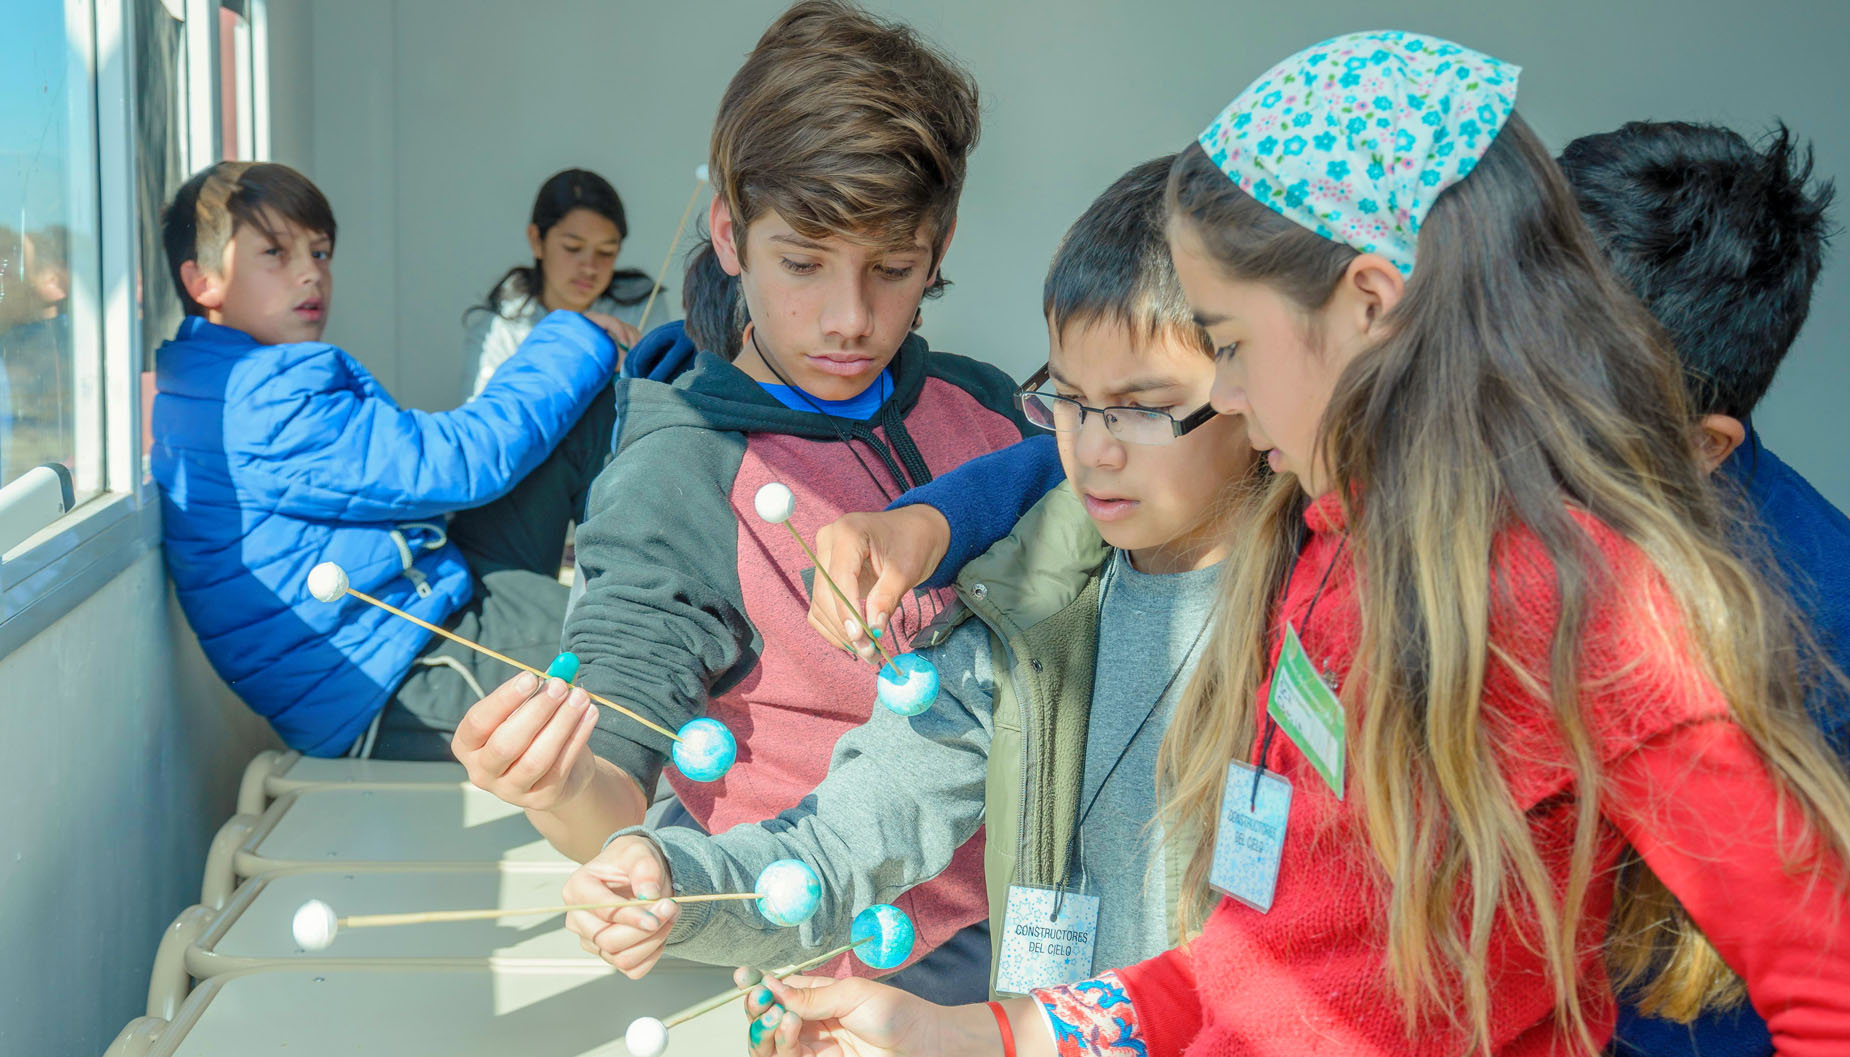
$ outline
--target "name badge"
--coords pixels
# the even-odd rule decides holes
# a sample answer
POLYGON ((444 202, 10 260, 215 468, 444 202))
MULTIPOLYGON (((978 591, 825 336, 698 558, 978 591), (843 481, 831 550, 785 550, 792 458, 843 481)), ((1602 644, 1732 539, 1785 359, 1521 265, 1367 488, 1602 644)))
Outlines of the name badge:
POLYGON ((1035 989, 1079 982, 1092 976, 1100 900, 1095 896, 1069 891, 1063 894, 1052 889, 1015 885, 1009 888, 995 987, 997 991, 1022 996, 1035 989))
POLYGON ((1325 780, 1340 801, 1344 795, 1344 771, 1346 752, 1345 711, 1341 702, 1324 681, 1305 651, 1294 627, 1287 624, 1285 638, 1270 684, 1267 712, 1325 780))
POLYGON ((1273 904, 1287 828, 1292 789, 1288 780, 1270 771, 1259 776, 1256 797, 1254 787, 1255 767, 1237 761, 1230 765, 1224 789, 1209 882, 1212 887, 1264 914, 1273 904))

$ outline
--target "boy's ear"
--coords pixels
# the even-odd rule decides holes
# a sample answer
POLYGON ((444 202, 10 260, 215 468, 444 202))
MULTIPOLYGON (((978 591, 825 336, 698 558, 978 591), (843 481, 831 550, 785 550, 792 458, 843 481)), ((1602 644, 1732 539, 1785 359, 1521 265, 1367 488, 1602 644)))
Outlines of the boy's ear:
POLYGON ((1697 422, 1697 456, 1705 474, 1713 474, 1719 467, 1745 440, 1745 425, 1737 418, 1717 413, 1703 415, 1697 422))
POLYGON ((717 259, 726 275, 737 277, 742 273, 742 266, 737 237, 743 233, 738 231, 723 196, 714 195, 709 210, 709 230, 717 259))
POLYGON ((530 223, 527 228, 527 235, 532 256, 536 259, 542 258, 543 244, 541 234, 537 225, 530 223))
POLYGON ((220 310, 223 306, 225 285, 222 277, 206 271, 199 266, 196 260, 187 260, 180 266, 180 277, 187 294, 195 303, 209 310, 220 310))

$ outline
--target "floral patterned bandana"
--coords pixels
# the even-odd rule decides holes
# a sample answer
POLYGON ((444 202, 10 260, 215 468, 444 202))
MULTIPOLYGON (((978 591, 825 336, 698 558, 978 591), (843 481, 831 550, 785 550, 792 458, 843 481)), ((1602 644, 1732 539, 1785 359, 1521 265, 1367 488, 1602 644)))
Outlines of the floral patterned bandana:
POLYGON ((1323 237, 1387 257, 1403 274, 1412 275, 1421 223, 1440 193, 1469 173, 1512 113, 1521 68, 1450 42, 1409 32, 1380 31, 1344 35, 1306 49, 1278 64, 1242 92, 1198 137, 1202 148, 1234 184, 1274 211, 1323 237))

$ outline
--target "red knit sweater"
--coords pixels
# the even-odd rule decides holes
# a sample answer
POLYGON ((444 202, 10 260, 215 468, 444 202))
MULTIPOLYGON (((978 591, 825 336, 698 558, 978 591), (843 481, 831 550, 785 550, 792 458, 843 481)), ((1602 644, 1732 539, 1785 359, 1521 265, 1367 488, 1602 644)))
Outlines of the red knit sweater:
MULTIPOLYGON (((1850 918, 1835 886, 1840 870, 1793 874, 1784 869, 1776 844, 1782 815, 1772 780, 1746 736, 1727 717, 1726 703, 1689 657, 1665 585, 1639 551, 1601 524, 1582 518, 1610 573, 1594 590, 1581 658, 1583 702, 1604 776, 1596 877, 1583 909, 1582 1008, 1598 1040, 1609 1036, 1615 1009, 1599 951, 1613 895, 1610 867, 1628 842, 1675 893, 1731 967, 1740 972, 1782 1055, 1850 1055, 1850 918)), ((1293 796, 1275 903, 1268 914, 1224 898, 1194 943, 1106 977, 1124 992, 1088 985, 1041 994, 1063 1053, 1122 1052, 1110 1043, 1141 1040, 1151 1055, 1456 1057, 1467 1041, 1440 1017, 1409 1032, 1385 967, 1387 885, 1365 839, 1357 782, 1340 802, 1287 737, 1275 737, 1266 765, 1291 780, 1293 796)), ((1518 670, 1544 675, 1557 610, 1551 565, 1533 535, 1511 532, 1497 542, 1484 715, 1500 766, 1554 875, 1564 885, 1577 790, 1547 704, 1518 678, 1518 670)), ((1343 512, 1332 494, 1306 512, 1313 534, 1289 580, 1278 616, 1295 624, 1316 667, 1346 681, 1360 628, 1350 548, 1338 553, 1343 512), (1307 628, 1302 617, 1331 562, 1337 562, 1307 628)), ((1492 1048, 1497 1057, 1577 1053, 1572 1037, 1557 1030, 1542 962, 1504 918, 1496 924, 1490 954, 1492 1048)))

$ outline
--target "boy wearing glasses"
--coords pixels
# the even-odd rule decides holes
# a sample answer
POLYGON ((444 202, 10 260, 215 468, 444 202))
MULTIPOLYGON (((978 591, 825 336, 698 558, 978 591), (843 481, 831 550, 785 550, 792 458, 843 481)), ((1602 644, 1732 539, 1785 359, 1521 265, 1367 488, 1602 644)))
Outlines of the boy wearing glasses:
POLYGON ((960 603, 913 642, 941 672, 942 694, 930 710, 909 720, 881 709, 836 744, 827 777, 803 803, 768 822, 745 824, 711 837, 687 830, 624 831, 566 884, 566 901, 588 903, 630 896, 621 878, 661 873, 674 894, 746 891, 769 862, 795 856, 823 875, 822 909, 797 931, 770 926, 749 905, 726 903, 680 905, 647 929, 625 913, 574 915, 570 925, 607 957, 663 943, 676 956, 720 963, 773 964, 845 934, 855 912, 933 878, 980 825, 988 824, 985 865, 993 946, 991 990, 1016 993, 1146 957, 1173 946, 1173 866, 1157 857, 1162 835, 1153 827, 1156 751, 1206 638, 1218 563, 1227 551, 1229 494, 1249 479, 1255 462, 1238 419, 1215 416, 1206 406, 1214 368, 1170 265, 1162 233, 1167 157, 1140 165, 1112 186, 1067 233, 1043 289, 1051 346, 1048 366, 1018 397, 1029 420, 1053 432, 1070 486, 1051 491, 1018 522, 1012 534, 965 568, 956 583, 960 603))

